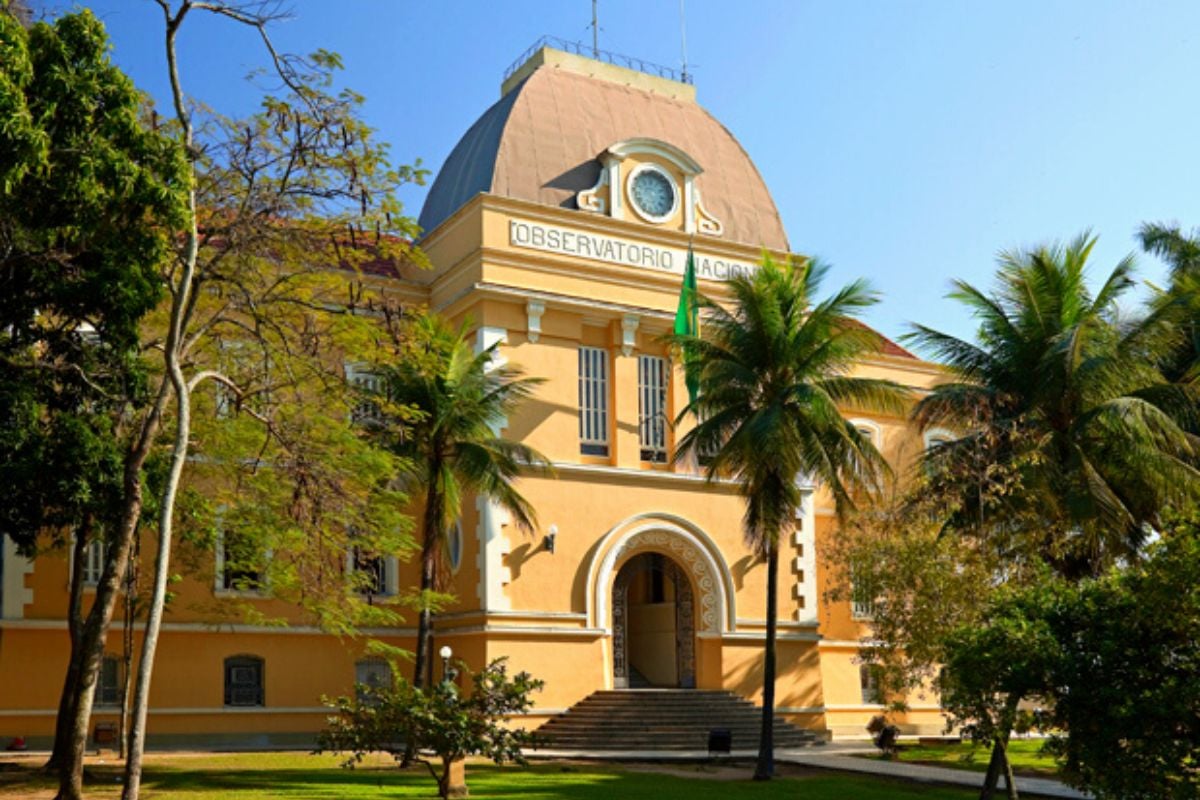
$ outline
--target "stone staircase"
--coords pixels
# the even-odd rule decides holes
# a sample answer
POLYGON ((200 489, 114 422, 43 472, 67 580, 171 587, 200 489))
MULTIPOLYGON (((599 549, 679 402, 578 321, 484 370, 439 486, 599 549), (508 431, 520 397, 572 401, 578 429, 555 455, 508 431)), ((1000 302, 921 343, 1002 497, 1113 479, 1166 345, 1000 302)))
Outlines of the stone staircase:
MULTIPOLYGON (((728 692, 720 691, 664 689, 632 689, 595 692, 565 712, 552 718, 537 729, 536 734, 542 749, 611 751, 616 750, 691 750, 706 751, 709 730, 718 727, 731 731, 733 750, 757 750, 761 721, 761 707, 728 692)), ((777 716, 775 720, 775 747, 802 747, 824 742, 818 734, 792 725, 777 716)))

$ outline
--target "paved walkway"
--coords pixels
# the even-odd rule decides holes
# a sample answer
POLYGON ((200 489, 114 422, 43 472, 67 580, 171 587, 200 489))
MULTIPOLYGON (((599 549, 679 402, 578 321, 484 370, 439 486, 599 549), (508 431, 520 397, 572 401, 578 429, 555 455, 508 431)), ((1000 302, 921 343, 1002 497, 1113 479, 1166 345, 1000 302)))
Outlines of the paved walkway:
MULTIPOLYGON (((874 753, 874 747, 846 743, 822 745, 802 748, 781 748, 776 751, 776 759, 780 762, 823 769, 875 775, 919 782, 959 786, 977 789, 982 786, 983 773, 957 769, 856 757, 853 753, 874 753)), ((708 751, 654 751, 638 750, 616 751, 542 750, 526 750, 526 756, 532 760, 553 759, 568 759, 606 761, 696 762, 710 758, 708 751)), ((1073 800, 1086 800, 1089 796, 1052 779, 1017 776, 1017 786, 1021 794, 1043 797, 1073 800)), ((725 757, 751 761, 757 754, 757 750, 737 750, 725 757)), ((1004 784, 1002 777, 999 787, 1002 793, 1004 784)))
MULTIPOLYGON (((873 748, 832 744, 813 748, 777 750, 776 759, 781 762, 827 769, 892 777, 915 781, 980 788, 984 777, 982 773, 943 767, 856 757, 852 753, 874 752, 873 748)), ((1019 792, 1043 797, 1079 799, 1090 797, 1053 779, 1018 776, 1016 782, 1019 792)), ((1005 779, 1001 778, 1000 785, 1002 792, 1005 779)))

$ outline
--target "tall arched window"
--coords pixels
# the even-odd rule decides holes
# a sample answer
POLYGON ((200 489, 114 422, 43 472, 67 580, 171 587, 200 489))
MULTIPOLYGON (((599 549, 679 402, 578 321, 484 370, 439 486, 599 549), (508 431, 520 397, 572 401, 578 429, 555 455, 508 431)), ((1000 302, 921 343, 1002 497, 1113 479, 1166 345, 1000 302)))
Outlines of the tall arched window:
POLYGON ((229 706, 240 707, 265 705, 264 694, 264 660, 255 656, 241 655, 224 659, 224 705, 229 706))

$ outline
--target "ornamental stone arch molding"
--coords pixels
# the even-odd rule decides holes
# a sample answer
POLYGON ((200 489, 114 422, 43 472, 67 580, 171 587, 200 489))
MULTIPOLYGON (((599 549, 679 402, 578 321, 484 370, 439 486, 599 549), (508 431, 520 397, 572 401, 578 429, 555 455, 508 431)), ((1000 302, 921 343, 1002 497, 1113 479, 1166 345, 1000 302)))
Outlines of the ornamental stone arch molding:
POLYGON ((679 516, 663 513, 644 513, 627 518, 609 530, 601 540, 589 565, 587 588, 587 615, 590 626, 612 633, 612 589, 617 571, 629 558, 642 552, 658 552, 669 556, 682 567, 695 586, 696 630, 700 636, 734 632, 736 620, 734 586, 732 576, 717 546, 701 528, 679 516))

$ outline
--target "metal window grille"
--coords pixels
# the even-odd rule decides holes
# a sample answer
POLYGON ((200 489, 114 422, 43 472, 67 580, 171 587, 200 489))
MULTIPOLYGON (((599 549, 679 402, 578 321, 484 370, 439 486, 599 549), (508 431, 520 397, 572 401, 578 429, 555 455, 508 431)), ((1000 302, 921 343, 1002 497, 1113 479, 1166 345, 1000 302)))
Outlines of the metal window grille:
POLYGON ((119 706, 121 702, 122 686, 120 678, 121 674, 121 662, 115 657, 107 656, 103 658, 95 695, 95 704, 99 706, 119 706))
POLYGON ((248 658, 229 658, 225 662, 225 706, 264 706, 263 673, 263 664, 260 659, 248 658))
POLYGON ((99 583, 103 569, 104 551, 104 542, 100 540, 92 540, 85 548, 82 578, 84 585, 95 586, 99 583))
POLYGON ((578 352, 580 452, 585 455, 609 456, 608 378, 608 354, 604 349, 591 347, 580 347, 578 352))
POLYGON ((639 431, 641 460, 657 463, 665 463, 667 459, 666 436, 667 362, 666 358, 651 356, 639 356, 638 364, 639 420, 639 431))
POLYGON ((356 696, 359 702, 371 706, 377 705, 379 701, 375 693, 392 688, 393 680, 391 666, 385 661, 378 658, 369 658, 356 663, 355 668, 356 696))
POLYGON ((354 424, 365 425, 378 425, 382 423, 382 411, 379 403, 371 398, 385 396, 386 389, 383 377, 361 365, 347 364, 345 368, 347 380, 358 392, 359 398, 351 408, 351 419, 354 424))
POLYGON ((870 583, 862 580, 860 576, 851 575, 851 604, 852 616, 856 619, 870 619, 874 616, 876 608, 876 594, 870 583))

